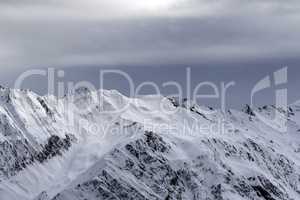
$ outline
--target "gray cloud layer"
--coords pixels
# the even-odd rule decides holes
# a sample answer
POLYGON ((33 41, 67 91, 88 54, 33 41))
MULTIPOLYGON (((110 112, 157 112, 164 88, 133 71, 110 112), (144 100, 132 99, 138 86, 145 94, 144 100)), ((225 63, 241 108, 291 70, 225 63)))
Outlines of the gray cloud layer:
POLYGON ((0 5, 0 69, 11 67, 71 66, 76 65, 149 65, 183 63, 197 63, 214 61, 223 62, 262 59, 272 59, 297 58, 300 51, 300 11, 300 2, 295 0, 250 0, 246 1, 238 0, 168 0, 164 1, 158 0, 149 1, 127 0, 94 1, 90 0, 50 0, 46 1, 30 0, 1 0, 0 5))

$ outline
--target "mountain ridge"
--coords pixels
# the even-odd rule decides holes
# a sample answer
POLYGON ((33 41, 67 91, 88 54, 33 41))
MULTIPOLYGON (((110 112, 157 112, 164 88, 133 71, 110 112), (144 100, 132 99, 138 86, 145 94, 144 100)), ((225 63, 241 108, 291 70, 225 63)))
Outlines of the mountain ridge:
MULTIPOLYGON (((293 104, 286 110, 281 111, 280 121, 274 121, 275 127, 269 126, 247 109, 246 112, 231 110, 225 113, 219 110, 201 106, 194 103, 176 102, 172 99, 153 95, 136 98, 128 98, 117 92, 104 90, 94 91, 81 90, 61 98, 40 96, 28 90, 13 90, 1 87, 0 100, 0 196, 6 200, 22 199, 26 200, 121 199, 247 199, 259 200, 296 199, 300 196, 300 159, 299 154, 300 150, 300 113, 297 104, 293 104), (288 132, 284 134, 276 130, 276 126, 288 126, 288 132), (218 126, 225 126, 219 130, 218 126)), ((278 108, 269 106, 255 109, 261 116, 271 119, 278 108)))

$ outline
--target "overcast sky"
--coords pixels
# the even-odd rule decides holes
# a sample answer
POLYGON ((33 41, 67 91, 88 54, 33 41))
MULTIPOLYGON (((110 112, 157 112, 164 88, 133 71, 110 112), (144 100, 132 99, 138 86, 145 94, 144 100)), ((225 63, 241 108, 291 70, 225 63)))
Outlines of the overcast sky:
POLYGON ((295 0, 162 0, 46 0, 0 0, 0 68, 15 67, 68 66, 86 64, 94 65, 167 64, 193 62, 247 60, 263 58, 274 59, 281 57, 298 58, 300 50, 299 40, 300 36, 300 1, 295 0))
MULTIPOLYGON (((245 66, 258 69, 266 65, 271 65, 275 67, 289 65, 295 69, 300 66, 299 54, 300 50, 300 0, 294 0, 98 0, 0 0, 0 82, 5 85, 14 76, 27 68, 56 67, 62 68, 66 67, 99 66, 97 67, 151 66, 155 67, 172 66, 182 67, 191 66, 197 68, 213 66, 225 69, 229 66, 245 66)), ((168 71, 167 76, 173 76, 168 71)))

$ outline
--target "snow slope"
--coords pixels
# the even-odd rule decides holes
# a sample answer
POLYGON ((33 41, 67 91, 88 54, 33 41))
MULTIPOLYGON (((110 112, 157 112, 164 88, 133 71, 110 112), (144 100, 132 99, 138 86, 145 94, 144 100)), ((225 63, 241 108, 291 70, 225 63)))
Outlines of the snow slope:
POLYGON ((108 199, 194 199, 219 200, 223 199, 234 200, 246 199, 257 200, 296 200, 300 198, 300 103, 292 104, 287 111, 271 106, 266 106, 253 111, 248 107, 243 111, 231 110, 225 113, 219 110, 199 106, 187 101, 180 102, 159 96, 147 96, 136 98, 128 98, 115 91, 89 91, 83 88, 61 99, 52 96, 42 97, 32 92, 0 88, 0 200, 85 200, 108 199), (275 126, 268 126, 260 116, 271 121, 279 111, 281 118, 272 122, 275 126), (276 127, 288 126, 287 133, 279 132, 276 127))

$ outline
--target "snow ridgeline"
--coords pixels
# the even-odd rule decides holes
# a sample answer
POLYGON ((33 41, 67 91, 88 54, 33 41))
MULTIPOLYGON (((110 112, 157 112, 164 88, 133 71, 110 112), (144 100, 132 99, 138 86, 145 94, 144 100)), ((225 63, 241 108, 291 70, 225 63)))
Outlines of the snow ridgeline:
POLYGON ((146 96, 135 99, 128 98, 115 91, 102 91, 92 92, 82 89, 67 97, 60 99, 53 97, 41 97, 32 92, 0 88, 0 199, 11 200, 85 200, 108 199, 173 199, 238 200, 242 199, 257 200, 300 200, 300 125, 300 103, 295 103, 285 110, 271 106, 265 106, 254 111, 247 105, 243 111, 231 110, 225 113, 211 108, 200 107, 185 101, 180 103, 175 100, 156 96, 146 96), (282 121, 274 121, 274 127, 267 126, 255 113, 271 119, 275 112, 281 112, 282 121), (80 109, 89 108, 84 112, 74 112, 71 119, 65 108, 72 101, 80 109), (103 129, 80 126, 83 121, 87 124, 100 125, 103 129), (288 133, 280 133, 275 127, 288 126, 288 133), (225 125, 222 133, 216 129, 221 121, 225 125), (90 106, 100 98, 102 103, 90 106), (198 124, 201 129, 194 129, 198 124), (176 108, 178 112, 171 112, 176 108))

